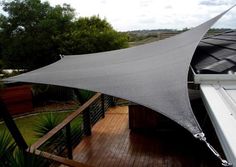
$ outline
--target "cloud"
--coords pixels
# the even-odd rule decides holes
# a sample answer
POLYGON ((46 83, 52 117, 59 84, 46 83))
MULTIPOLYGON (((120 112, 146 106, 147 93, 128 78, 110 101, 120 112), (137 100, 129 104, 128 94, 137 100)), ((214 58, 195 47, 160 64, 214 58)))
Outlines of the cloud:
MULTIPOLYGON (((222 12, 234 4, 236 0, 182 0, 177 3, 176 4, 176 0, 128 0, 85 0, 48 0, 52 4, 52 5, 61 4, 65 2, 70 4, 80 14, 77 16, 87 16, 98 15, 102 18, 106 18, 107 20, 116 30, 123 31, 139 29, 151 29, 166 28, 181 29, 185 27, 194 27, 215 16, 222 12)), ((218 22, 217 27, 225 27, 236 28, 236 7, 228 13, 218 22)), ((43 1, 48 1, 46 0, 42 0, 43 1)))
POLYGON ((202 2, 201 0, 199 4, 201 5, 212 6, 217 6, 228 5, 232 5, 235 3, 231 0, 203 0, 202 2))
POLYGON ((106 4, 108 2, 105 0, 101 0, 101 2, 100 0, 101 4, 106 4))
POLYGON ((151 5, 152 1, 153 0, 141 0, 140 3, 140 7, 149 7, 151 5))
POLYGON ((140 23, 147 24, 155 24, 156 20, 155 17, 144 17, 146 18, 142 18, 138 21, 140 21, 140 23))
POLYGON ((164 9, 170 9, 174 8, 170 5, 168 5, 164 7, 166 8, 164 9))

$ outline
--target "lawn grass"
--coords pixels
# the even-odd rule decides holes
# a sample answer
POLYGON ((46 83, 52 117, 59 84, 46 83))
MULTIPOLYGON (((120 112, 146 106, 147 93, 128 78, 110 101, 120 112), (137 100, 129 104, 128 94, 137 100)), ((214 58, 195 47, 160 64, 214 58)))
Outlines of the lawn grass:
MULTIPOLYGON (((47 113, 37 113, 39 114, 24 117, 15 119, 15 122, 21 133, 26 141, 26 142, 29 146, 36 142, 38 138, 37 138, 35 133, 34 131, 34 127, 43 115, 49 114, 47 113)), ((53 114, 58 115, 62 118, 65 118, 69 113, 70 115, 71 111, 66 111, 64 112, 53 112, 53 114)), ((3 124, 0 124, 0 131, 4 131, 2 130, 7 129, 5 126, 4 122, 3 124)))

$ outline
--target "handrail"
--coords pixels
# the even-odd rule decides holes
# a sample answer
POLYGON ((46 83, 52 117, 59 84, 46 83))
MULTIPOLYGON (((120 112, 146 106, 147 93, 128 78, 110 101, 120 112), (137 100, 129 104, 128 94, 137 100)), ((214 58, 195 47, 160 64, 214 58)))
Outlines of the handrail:
POLYGON ((55 155, 42 151, 35 149, 37 150, 28 150, 29 153, 39 156, 44 157, 44 158, 58 162, 64 165, 66 165, 72 167, 90 167, 90 166, 77 161, 75 161, 62 157, 55 155))
POLYGON ((96 100, 101 96, 101 93, 96 93, 95 95, 86 102, 77 110, 68 116, 59 124, 51 130, 45 135, 39 139, 33 144, 32 145, 30 148, 30 150, 36 150, 48 140, 63 128, 69 123, 73 120, 86 109, 96 100))

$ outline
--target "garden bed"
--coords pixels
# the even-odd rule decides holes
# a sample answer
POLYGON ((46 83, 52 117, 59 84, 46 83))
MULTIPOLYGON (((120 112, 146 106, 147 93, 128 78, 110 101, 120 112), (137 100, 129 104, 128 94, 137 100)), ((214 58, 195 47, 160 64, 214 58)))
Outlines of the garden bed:
MULTIPOLYGON (((66 109, 64 110, 60 109, 59 111, 59 106, 63 105, 61 104, 60 105, 53 103, 55 104, 43 107, 39 107, 34 110, 34 113, 28 114, 29 115, 19 116, 14 118, 16 124, 22 134, 28 145, 30 145, 34 143, 38 138, 36 137, 36 133, 34 132, 34 128, 37 123, 39 122, 41 117, 49 113, 55 114, 55 116, 59 116, 62 120, 64 118, 73 111, 75 110, 75 106, 72 107, 72 105, 63 108, 67 108, 67 111, 66 109)), ((0 131, 2 131, 5 129, 6 129, 4 122, 0 122, 0 131)), ((62 104, 64 105, 66 104, 62 104)))

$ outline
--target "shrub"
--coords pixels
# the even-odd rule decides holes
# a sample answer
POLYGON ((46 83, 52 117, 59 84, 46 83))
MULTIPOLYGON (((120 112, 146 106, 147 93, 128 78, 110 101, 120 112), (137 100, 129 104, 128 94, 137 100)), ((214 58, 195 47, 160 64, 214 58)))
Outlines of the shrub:
POLYGON ((5 131, 0 132, 0 166, 8 166, 9 164, 8 158, 9 160, 9 158, 13 153, 16 147, 16 145, 13 140, 11 136, 8 131, 4 130, 5 131))
POLYGON ((12 155, 8 157, 9 161, 9 167, 48 167, 50 163, 45 159, 41 157, 32 154, 26 153, 25 154, 22 150, 16 149, 12 155))
POLYGON ((42 158, 31 154, 25 153, 21 150, 19 150, 12 138, 8 131, 4 130, 5 131, 0 132, 0 166, 3 167, 45 167, 49 165, 49 163, 42 158))
POLYGON ((37 122, 34 128, 34 130, 36 133, 36 137, 40 137, 39 138, 45 135, 46 134, 56 126, 62 121, 62 117, 58 115, 51 113, 47 113, 49 114, 42 115, 38 121, 37 122))
MULTIPOLYGON (((61 154, 65 153, 66 147, 66 129, 64 128, 58 132, 45 143, 42 145, 40 149, 50 152, 57 155, 61 155, 61 154)), ((39 121, 38 121, 36 127, 35 125, 34 130, 36 133, 37 137, 41 137, 47 134, 47 133, 61 122, 63 117, 52 113, 48 113, 50 114, 43 115, 39 121)), ((71 128, 71 134, 72 144, 73 146, 77 145, 80 141, 82 136, 81 126, 82 124, 81 123, 82 121, 80 117, 77 118, 70 124, 71 128)))

